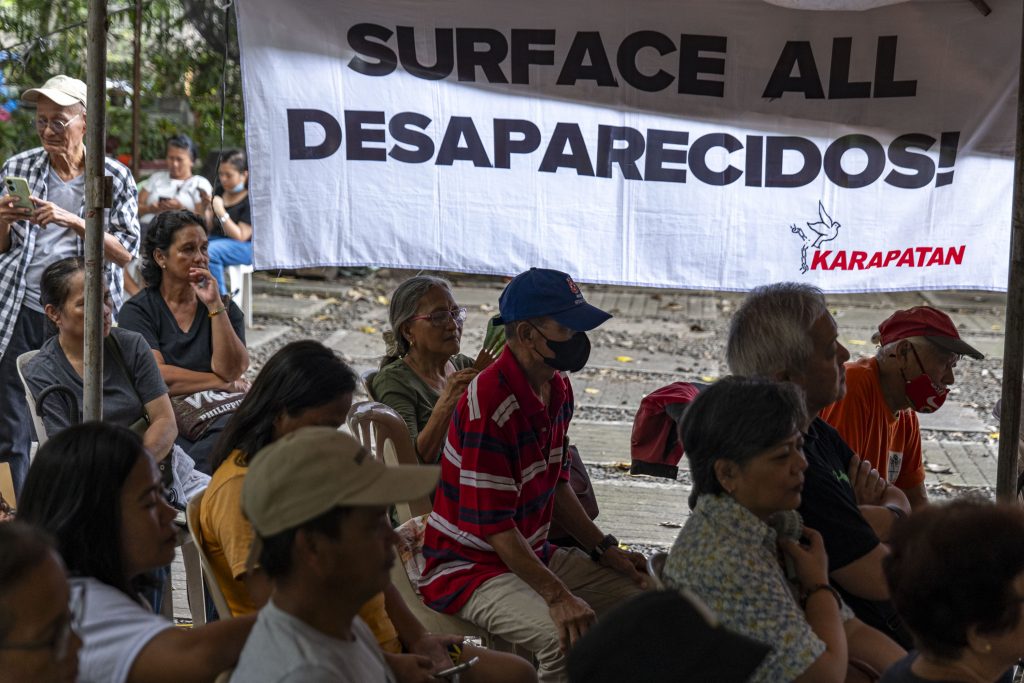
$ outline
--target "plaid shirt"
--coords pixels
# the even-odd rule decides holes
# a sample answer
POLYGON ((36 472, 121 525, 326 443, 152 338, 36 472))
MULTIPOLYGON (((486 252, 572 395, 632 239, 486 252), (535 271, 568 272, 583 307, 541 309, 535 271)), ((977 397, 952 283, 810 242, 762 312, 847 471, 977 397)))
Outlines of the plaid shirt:
MULTIPOLYGON (((11 245, 8 251, 0 254, 0 357, 2 357, 12 337, 14 325, 26 291, 25 272, 34 255, 36 236, 41 227, 25 219, 11 224, 11 245)), ((106 232, 111 233, 134 258, 139 252, 139 230, 137 192, 135 182, 128 168, 113 159, 105 158, 105 174, 113 177, 113 207, 106 214, 106 232)), ((45 200, 47 196, 47 183, 50 167, 48 154, 40 147, 16 155, 7 160, 0 171, 0 176, 19 176, 25 178, 33 196, 45 200)), ((116 313, 124 302, 122 269, 109 261, 104 264, 105 275, 116 313)), ((78 253, 84 254, 84 243, 78 238, 78 253)), ((84 202, 77 215, 84 217, 84 202)))
POLYGON ((457 613, 480 584, 509 570, 487 540, 490 535, 517 528, 542 563, 547 564, 555 548, 547 540, 557 483, 569 477, 566 436, 573 410, 573 395, 568 379, 556 373, 550 381, 550 398, 546 407, 534 393, 513 354, 506 348, 498 360, 472 380, 453 414, 441 462, 442 475, 435 495, 433 512, 429 515, 424 542, 425 569, 419 586, 426 603, 438 612, 457 613))

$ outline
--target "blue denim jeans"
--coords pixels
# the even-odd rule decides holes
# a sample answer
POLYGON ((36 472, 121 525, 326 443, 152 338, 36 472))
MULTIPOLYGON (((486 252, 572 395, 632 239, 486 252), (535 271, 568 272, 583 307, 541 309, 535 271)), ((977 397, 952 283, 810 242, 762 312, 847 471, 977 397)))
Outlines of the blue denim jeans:
MULTIPOLYGON (((218 283, 220 293, 224 295, 229 293, 224 272, 225 266, 238 265, 252 265, 253 258, 252 241, 243 242, 226 237, 216 237, 211 239, 208 246, 209 270, 218 283)), ((241 283, 235 283, 237 287, 241 283)))

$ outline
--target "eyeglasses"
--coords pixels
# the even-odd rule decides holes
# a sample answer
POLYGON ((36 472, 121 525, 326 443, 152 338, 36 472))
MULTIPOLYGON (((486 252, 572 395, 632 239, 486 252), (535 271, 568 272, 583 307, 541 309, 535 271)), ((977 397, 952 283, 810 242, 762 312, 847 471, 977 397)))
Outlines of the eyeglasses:
POLYGON ((74 583, 71 587, 67 613, 50 638, 38 641, 18 643, 0 643, 0 650, 19 650, 23 651, 44 650, 50 650, 53 661, 58 662, 65 660, 69 652, 72 633, 80 634, 85 604, 85 585, 74 583))
MULTIPOLYGON (((948 371, 956 368, 959 361, 963 359, 963 354, 948 351, 940 347, 928 340, 927 345, 937 354, 943 363, 944 370, 948 371)), ((920 360, 918 356, 918 362, 920 365, 920 360)), ((916 357, 916 348, 915 355, 916 357)))
POLYGON ((41 134, 47 127, 57 135, 62 135, 66 129, 73 121, 81 116, 81 112, 66 121, 55 119, 48 120, 43 117, 38 117, 35 121, 35 126, 41 134))
POLYGON ((461 327, 467 316, 467 309, 463 307, 455 309, 442 311, 438 311, 428 314, 414 315, 409 318, 410 321, 419 320, 429 320, 431 324, 436 327, 444 327, 450 319, 454 320, 455 324, 461 327))

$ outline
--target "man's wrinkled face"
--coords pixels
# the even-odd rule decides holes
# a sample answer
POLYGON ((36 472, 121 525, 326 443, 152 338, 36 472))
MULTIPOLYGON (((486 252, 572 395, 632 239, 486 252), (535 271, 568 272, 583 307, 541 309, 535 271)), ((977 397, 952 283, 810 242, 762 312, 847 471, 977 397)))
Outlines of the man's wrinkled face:
POLYGON ((921 340, 915 343, 908 340, 905 344, 897 349, 897 355, 900 362, 900 367, 905 380, 912 380, 923 374, 927 374, 934 385, 948 387, 955 383, 955 370, 960 359, 960 355, 940 348, 928 340, 921 340))
POLYGON ((830 314, 824 313, 812 326, 809 334, 812 346, 811 354, 803 371, 787 378, 803 388, 806 394, 806 401, 809 414, 813 415, 828 405, 840 399, 845 395, 846 387, 845 369, 844 364, 850 357, 849 351, 838 340, 838 329, 835 321, 830 314))
POLYGON ((80 148, 86 131, 86 120, 84 108, 77 104, 63 107, 44 97, 40 97, 37 103, 36 118, 36 129, 43 147, 50 154, 67 154, 80 148), (64 128, 60 133, 56 132, 53 128, 64 128))

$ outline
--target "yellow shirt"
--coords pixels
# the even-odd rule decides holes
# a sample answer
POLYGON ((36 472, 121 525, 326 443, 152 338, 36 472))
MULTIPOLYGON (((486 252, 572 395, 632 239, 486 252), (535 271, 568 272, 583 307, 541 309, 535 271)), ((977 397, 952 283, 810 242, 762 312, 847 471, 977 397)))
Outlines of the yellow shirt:
MULTIPOLYGON (((245 565, 254 537, 253 529, 242 513, 241 502, 243 483, 247 468, 235 463, 241 452, 235 449, 214 473, 203 498, 199 519, 204 548, 217 583, 224 595, 233 616, 239 616, 254 613, 258 610, 242 580, 246 570, 245 565)), ((385 652, 402 652, 396 629, 386 613, 383 591, 370 599, 360 611, 359 616, 368 624, 385 652)))

